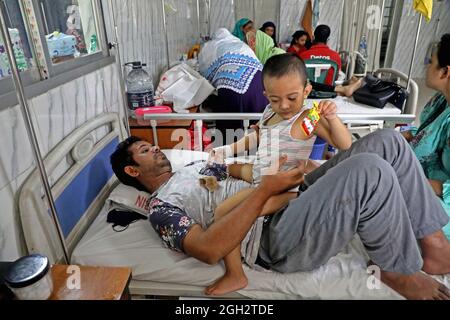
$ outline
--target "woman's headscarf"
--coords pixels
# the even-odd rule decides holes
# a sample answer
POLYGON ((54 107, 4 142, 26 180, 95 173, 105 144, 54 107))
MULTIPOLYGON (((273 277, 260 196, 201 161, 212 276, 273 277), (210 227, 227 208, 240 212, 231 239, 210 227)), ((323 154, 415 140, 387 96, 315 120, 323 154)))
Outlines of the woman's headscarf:
POLYGON ((242 18, 236 23, 232 34, 239 39, 244 42, 246 41, 245 35, 243 31, 243 27, 249 23, 253 22, 250 19, 246 18, 242 18))
POLYGON ((267 21, 269 22, 265 22, 260 29, 260 31, 265 32, 265 31, 268 27, 272 27, 274 30, 274 34, 271 36, 273 40, 276 47, 278 47, 278 44, 276 38, 276 26, 273 22, 267 21))
POLYGON ((268 59, 275 55, 281 54, 285 53, 285 51, 279 48, 275 47, 273 40, 270 36, 263 32, 259 30, 256 33, 256 40, 255 51, 256 55, 260 61, 263 65, 267 62, 268 59))

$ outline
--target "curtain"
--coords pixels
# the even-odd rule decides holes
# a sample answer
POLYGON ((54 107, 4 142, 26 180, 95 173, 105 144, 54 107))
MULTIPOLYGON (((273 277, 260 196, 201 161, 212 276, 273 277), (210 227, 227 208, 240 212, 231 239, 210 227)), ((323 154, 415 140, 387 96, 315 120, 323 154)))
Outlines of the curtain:
MULTIPOLYGON (((372 71, 377 70, 380 66, 380 50, 381 46, 376 44, 379 34, 379 29, 377 28, 370 27, 368 25, 375 22, 374 18, 377 12, 370 11, 370 6, 376 6, 380 9, 378 13, 381 14, 382 0, 349 0, 345 2, 343 20, 341 42, 341 49, 347 51, 358 51, 360 41, 363 35, 365 35, 367 39, 368 71, 372 71)), ((379 41, 381 43, 381 35, 379 41)))

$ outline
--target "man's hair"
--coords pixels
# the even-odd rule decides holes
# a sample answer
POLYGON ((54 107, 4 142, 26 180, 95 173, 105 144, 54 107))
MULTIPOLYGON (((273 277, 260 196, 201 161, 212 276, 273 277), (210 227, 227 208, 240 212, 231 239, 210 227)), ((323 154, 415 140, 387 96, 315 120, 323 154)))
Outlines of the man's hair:
POLYGON ((329 38, 331 34, 331 30, 329 26, 325 25, 321 25, 317 26, 314 32, 314 43, 327 43, 329 38))
POLYGON ((263 80, 269 77, 274 78, 280 78, 286 75, 293 74, 297 74, 300 78, 302 82, 307 83, 307 73, 305 63, 294 53, 285 53, 287 54, 276 55, 270 58, 266 63, 263 70, 262 75, 263 80))
POLYGON ((135 142, 145 141, 139 137, 131 136, 119 144, 114 152, 110 157, 110 161, 113 171, 120 182, 126 185, 134 187, 141 191, 147 191, 146 189, 136 178, 132 177, 125 172, 125 168, 128 166, 138 166, 138 164, 134 161, 132 153, 129 149, 135 142))
POLYGON ((450 66, 450 33, 449 33, 442 35, 441 41, 439 45, 438 56, 438 60, 440 67, 444 68, 448 66, 450 66))

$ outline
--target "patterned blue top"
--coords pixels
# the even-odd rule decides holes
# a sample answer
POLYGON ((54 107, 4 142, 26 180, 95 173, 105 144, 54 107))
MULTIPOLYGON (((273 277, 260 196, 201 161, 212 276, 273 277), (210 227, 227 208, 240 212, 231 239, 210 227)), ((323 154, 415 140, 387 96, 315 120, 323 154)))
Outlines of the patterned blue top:
POLYGON ((218 58, 211 66, 209 66, 204 75, 207 80, 217 89, 228 89, 240 94, 246 93, 255 75, 258 71, 262 71, 263 67, 261 63, 255 58, 245 55, 237 53, 226 53, 218 58))

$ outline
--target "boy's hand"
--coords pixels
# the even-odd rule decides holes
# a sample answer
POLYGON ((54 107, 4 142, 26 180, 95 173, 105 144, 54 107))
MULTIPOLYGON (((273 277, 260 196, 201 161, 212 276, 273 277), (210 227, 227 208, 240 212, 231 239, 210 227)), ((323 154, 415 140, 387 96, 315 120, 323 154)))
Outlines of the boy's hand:
POLYGON ((279 168, 285 164, 287 160, 287 155, 280 158, 279 163, 274 163, 265 173, 262 178, 259 188, 260 188, 267 192, 271 195, 277 195, 285 192, 293 188, 298 186, 304 182, 304 177, 306 169, 306 161, 302 161, 294 168, 287 171, 279 172, 279 168))
POLYGON ((319 107, 321 116, 327 119, 328 120, 333 120, 337 118, 337 107, 335 103, 329 100, 325 100, 320 102, 319 107))
POLYGON ((209 154, 208 163, 213 163, 224 164, 226 159, 232 157, 233 155, 232 149, 228 144, 224 146, 212 149, 209 154))

